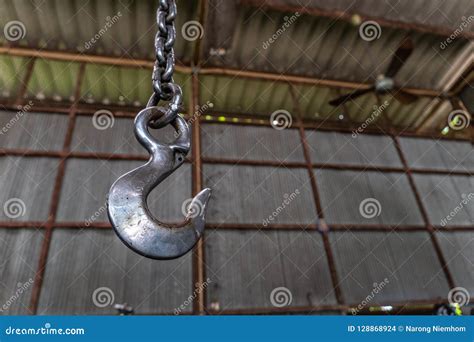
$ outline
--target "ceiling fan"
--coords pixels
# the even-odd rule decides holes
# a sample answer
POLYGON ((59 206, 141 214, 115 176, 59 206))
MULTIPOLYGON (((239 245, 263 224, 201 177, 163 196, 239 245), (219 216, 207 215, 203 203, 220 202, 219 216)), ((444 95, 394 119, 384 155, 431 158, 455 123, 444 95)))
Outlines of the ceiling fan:
POLYGON ((329 104, 333 106, 338 106, 370 92, 374 92, 376 94, 391 94, 402 103, 407 104, 411 103, 417 100, 418 97, 404 91, 394 83, 394 78, 405 63, 413 51, 414 47, 412 41, 409 37, 405 37, 399 45, 393 56, 387 71, 383 74, 378 75, 373 85, 366 89, 356 90, 348 94, 343 95, 330 101, 329 104))

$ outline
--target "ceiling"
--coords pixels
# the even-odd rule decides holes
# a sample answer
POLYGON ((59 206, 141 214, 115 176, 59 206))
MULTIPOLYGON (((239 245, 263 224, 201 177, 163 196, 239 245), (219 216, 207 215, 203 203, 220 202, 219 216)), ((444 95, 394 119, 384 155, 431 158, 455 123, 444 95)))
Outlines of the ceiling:
MULTIPOLYGON (((340 81, 342 86, 321 84, 296 85, 296 91, 304 117, 309 119, 362 122, 370 116, 377 101, 375 95, 369 94, 343 107, 333 108, 327 102, 352 87, 365 86, 387 70, 391 57, 401 40, 408 35, 414 42, 414 51, 395 79, 397 86, 448 92, 447 85, 459 79, 460 66, 473 52, 472 36, 474 20, 467 13, 474 13, 472 1, 399 1, 394 4, 384 1, 307 1, 302 7, 298 1, 286 0, 259 1, 249 0, 231 2, 210 0, 204 2, 178 1, 176 56, 179 65, 189 67, 197 64, 204 75, 200 76, 200 101, 213 101, 215 111, 249 113, 267 115, 277 109, 294 110, 286 82, 277 79, 282 75, 300 76, 306 79, 340 81), (359 25, 370 19, 380 23, 379 37, 371 42, 360 38, 359 25), (202 39, 188 40, 183 37, 183 24, 196 21, 203 26, 202 39), (256 77, 225 76, 222 70, 230 69, 272 74, 276 79, 261 80, 256 77), (456 37, 450 43, 447 36, 451 30, 456 37)), ((12 43, 1 36, 0 42, 3 46, 109 57, 152 61, 157 1, 133 0, 70 1, 50 0, 0 0, 0 24, 4 27, 14 19, 24 24, 24 38, 12 43), (98 35, 99 39, 91 44, 91 38, 98 35)), ((143 107, 151 93, 150 66, 130 67, 88 63, 81 91, 81 102, 143 107)), ((39 100, 60 102, 73 100, 78 63, 37 58, 25 96, 39 100)), ((390 97, 386 113, 391 124, 408 128, 440 129, 445 125, 451 106, 441 106, 436 113, 431 112, 436 101, 428 97, 423 97, 409 105, 403 105, 390 97), (435 114, 437 118, 425 124, 426 118, 435 114)), ((0 55, 0 95, 5 102, 18 96, 30 56, 21 57, 14 55, 0 55)), ((190 92, 190 69, 179 68, 175 78, 184 88, 186 103, 190 92)))

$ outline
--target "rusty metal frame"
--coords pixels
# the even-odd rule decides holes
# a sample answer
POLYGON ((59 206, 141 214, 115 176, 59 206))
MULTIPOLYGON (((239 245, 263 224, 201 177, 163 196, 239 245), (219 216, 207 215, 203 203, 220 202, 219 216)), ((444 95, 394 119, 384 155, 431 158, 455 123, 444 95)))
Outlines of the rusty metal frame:
MULTIPOLYGON (((193 118, 193 155, 186 161, 192 163, 192 190, 194 194, 202 188, 202 163, 218 164, 307 168, 319 221, 309 225, 289 224, 271 224, 265 227, 260 224, 234 224, 208 223, 206 228, 257 230, 297 230, 320 231, 323 240, 334 290, 338 304, 316 307, 254 308, 234 310, 215 311, 206 307, 206 288, 202 287, 193 305, 193 314, 244 314, 313 313, 327 310, 345 312, 351 307, 345 304, 339 281, 331 245, 328 236, 329 230, 380 231, 428 231, 450 287, 455 285, 435 233, 439 229, 445 231, 474 231, 474 226, 455 226, 445 227, 435 226, 430 222, 412 176, 413 173, 430 174, 444 174, 473 175, 474 171, 453 171, 423 168, 411 168, 407 163, 398 140, 398 136, 409 136, 423 138, 441 138, 437 135, 427 134, 422 135, 392 128, 390 132, 404 167, 391 167, 339 164, 312 163, 305 135, 305 129, 351 132, 354 127, 338 123, 333 126, 324 124, 324 122, 306 121, 297 116, 297 126, 306 162, 294 163, 275 161, 220 159, 201 156, 201 122, 212 123, 265 126, 270 127, 267 117, 246 114, 218 113, 209 113, 209 115, 222 115, 229 118, 237 117, 243 120, 238 122, 203 119, 201 115, 193 115, 194 110, 199 104, 199 75, 208 73, 227 74, 228 70, 185 69, 192 75, 190 107, 187 116, 193 118), (409 178, 411 187, 424 218, 425 225, 413 226, 326 224, 313 169, 315 168, 406 173, 409 178)), ((66 109, 67 103, 40 104, 34 108, 47 113, 67 114, 69 122, 62 149, 57 151, 40 151, 24 149, 0 149, 0 156, 47 157, 59 159, 58 169, 53 189, 48 218, 45 222, 30 221, 0 222, 0 227, 12 229, 31 228, 41 229, 44 235, 29 307, 29 312, 36 315, 53 232, 54 228, 73 229, 111 229, 109 222, 94 222, 90 224, 83 222, 57 222, 56 217, 67 159, 76 158, 114 160, 147 160, 147 155, 85 152, 71 152, 70 148, 77 115, 91 115, 103 106, 81 103, 81 86, 88 60, 81 60, 74 91, 75 99, 71 106, 66 109)), ((205 278, 205 244, 203 239, 193 251, 193 289, 196 290, 202 286, 205 278)), ((3 103, 6 109, 16 110, 22 104, 34 66, 34 58, 30 62, 14 103, 3 103)), ((138 110, 134 107, 107 106, 113 110, 116 117, 133 118, 138 110)), ((439 303, 439 298, 420 302, 391 303, 395 308, 398 304, 400 311, 405 306, 439 303)), ((280 82, 297 81, 289 84, 296 112, 299 113, 299 105, 293 85, 299 80, 280 78, 280 82)), ((387 126, 381 130, 368 129, 366 134, 387 134, 387 126)), ((247 74, 241 75, 239 70, 236 75, 244 77, 257 77, 258 75, 247 74)), ((454 140, 466 141, 466 139, 455 138, 454 140)))
POLYGON ((70 150, 76 118, 76 114, 77 104, 80 98, 81 87, 85 72, 86 64, 81 64, 77 76, 75 87, 74 97, 75 101, 71 107, 69 113, 69 120, 62 151, 64 155, 60 160, 52 194, 48 220, 44 229, 44 236, 39 259, 38 266, 34 281, 30 302, 29 311, 33 314, 37 313, 40 295, 48 257, 53 231, 53 225, 56 220, 56 218, 65 171, 67 156, 70 150))

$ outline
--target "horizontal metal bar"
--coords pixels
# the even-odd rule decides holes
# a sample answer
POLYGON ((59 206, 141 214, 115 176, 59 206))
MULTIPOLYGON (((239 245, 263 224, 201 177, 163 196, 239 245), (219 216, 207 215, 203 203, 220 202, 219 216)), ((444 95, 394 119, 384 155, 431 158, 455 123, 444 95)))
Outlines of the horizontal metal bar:
MULTIPOLYGON (((210 222, 206 224, 206 229, 225 230, 273 231, 313 231, 318 232, 318 228, 317 224, 304 224, 300 223, 290 224, 269 224, 265 226, 259 223, 252 223, 248 224, 238 223, 216 223, 210 222)), ((421 225, 395 225, 373 224, 328 224, 329 231, 343 231, 345 230, 358 231, 426 231, 426 227, 421 225)), ((84 221, 62 221, 53 223, 53 228, 86 229, 108 229, 112 228, 109 222, 88 222, 84 221)), ((0 229, 19 228, 36 228, 40 229, 46 227, 46 222, 34 221, 0 221, 0 229)), ((454 226, 434 226, 435 232, 441 232, 474 231, 474 226, 462 226, 456 225, 454 226)), ((170 222, 171 225, 179 224, 179 222, 170 222)))
MULTIPOLYGON (((22 149, 5 149, 0 149, 0 156, 38 157, 59 158, 94 159, 105 160, 134 160, 145 161, 150 158, 145 154, 128 154, 95 152, 75 152, 49 151, 22 149)), ((303 162, 289 162, 274 160, 247 160, 224 158, 218 158, 202 157, 203 162, 209 164, 235 165, 264 167, 305 168, 306 164, 303 162)), ((316 169, 326 169, 356 171, 367 172, 371 171, 382 172, 397 172, 404 173, 404 167, 393 167, 370 165, 342 164, 328 163, 315 163, 311 166, 316 169)), ((465 170, 447 170, 428 168, 411 168, 411 173, 423 174, 446 175, 457 175, 470 176, 474 175, 474 171, 465 170)), ((190 163, 190 159, 186 158, 185 162, 190 163)))
MULTIPOLYGON (((83 54, 79 53, 47 50, 40 50, 29 48, 6 46, 0 46, 0 54, 23 57, 32 57, 64 61, 114 65, 125 67, 145 68, 149 69, 153 68, 154 61, 150 60, 137 59, 118 57, 83 54)), ((203 75, 226 76, 247 78, 251 79, 272 81, 305 85, 322 86, 336 88, 359 89, 366 89, 372 85, 366 83, 345 81, 308 77, 296 75, 285 75, 274 73, 233 69, 229 68, 200 68, 195 71, 203 75)), ((431 89, 403 88, 404 91, 420 96, 437 97, 441 95, 439 91, 431 89)), ((189 74, 193 72, 193 67, 177 64, 175 69, 179 72, 189 74)))

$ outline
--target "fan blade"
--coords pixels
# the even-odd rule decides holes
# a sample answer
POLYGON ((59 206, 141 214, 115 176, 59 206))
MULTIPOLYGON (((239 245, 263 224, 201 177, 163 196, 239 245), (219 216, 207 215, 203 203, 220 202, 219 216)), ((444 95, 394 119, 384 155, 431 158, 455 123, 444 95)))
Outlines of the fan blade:
POLYGON ((385 74, 386 77, 390 78, 394 78, 395 76, 405 63, 413 51, 414 47, 412 41, 409 37, 405 37, 402 41, 393 56, 389 66, 385 74))
POLYGON ((403 104, 410 104, 414 102, 418 99, 418 96, 411 94, 399 88, 396 88, 390 92, 393 97, 403 104))
POLYGON ((371 92, 375 90, 375 87, 371 87, 369 88, 356 90, 350 93, 341 96, 335 99, 330 101, 329 104, 333 106, 338 106, 367 93, 371 92))

